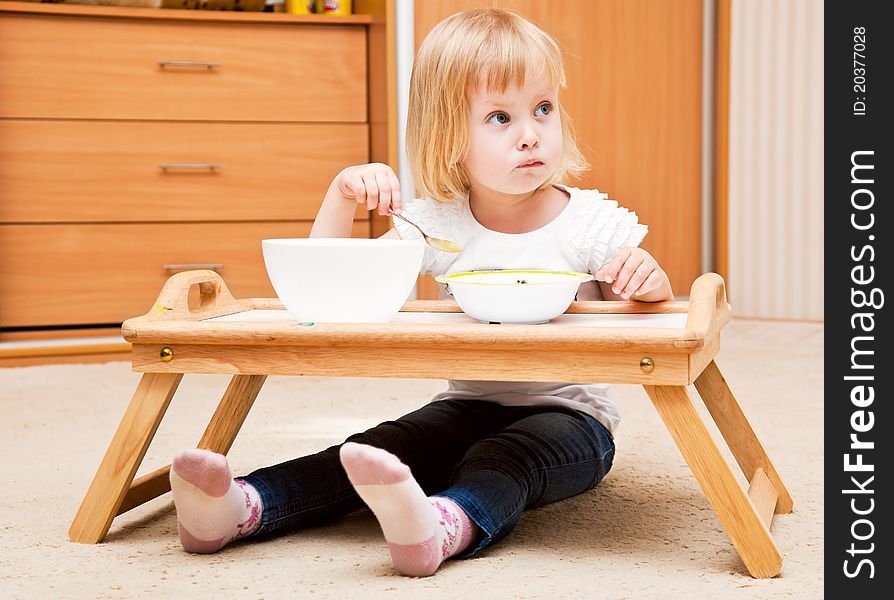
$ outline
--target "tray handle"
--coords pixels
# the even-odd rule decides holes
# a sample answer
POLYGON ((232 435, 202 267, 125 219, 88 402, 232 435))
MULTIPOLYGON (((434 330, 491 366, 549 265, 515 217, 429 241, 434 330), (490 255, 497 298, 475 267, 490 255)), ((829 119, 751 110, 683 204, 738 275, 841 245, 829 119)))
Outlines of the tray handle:
POLYGON ((180 272, 171 276, 164 285, 153 307, 145 317, 155 320, 166 319, 189 320, 200 320, 251 309, 245 301, 234 299, 220 275, 214 271, 205 269, 180 272), (199 303, 191 308, 189 304, 190 290, 196 285, 199 289, 199 303))
POLYGON ((686 328, 703 334, 706 338, 723 327, 731 318, 731 310, 727 300, 724 280, 718 273, 705 273, 698 277, 693 283, 690 290, 689 307, 686 328))

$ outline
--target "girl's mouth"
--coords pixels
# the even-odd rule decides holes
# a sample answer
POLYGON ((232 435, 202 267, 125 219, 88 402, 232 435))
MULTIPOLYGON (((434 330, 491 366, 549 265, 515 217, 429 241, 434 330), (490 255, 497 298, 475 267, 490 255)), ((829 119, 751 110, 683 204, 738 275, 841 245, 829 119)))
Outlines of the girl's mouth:
POLYGON ((531 168, 536 167, 543 166, 544 162, 537 160, 532 160, 524 162, 518 165, 517 168, 531 168))

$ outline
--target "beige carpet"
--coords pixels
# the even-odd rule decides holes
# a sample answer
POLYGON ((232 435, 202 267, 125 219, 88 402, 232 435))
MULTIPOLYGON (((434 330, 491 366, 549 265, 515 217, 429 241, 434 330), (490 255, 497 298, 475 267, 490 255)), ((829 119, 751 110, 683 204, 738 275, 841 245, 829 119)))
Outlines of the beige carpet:
MULTIPOLYGON (((723 347, 717 361, 794 497, 795 512, 775 518, 771 531, 785 559, 781 576, 771 580, 751 579, 641 387, 616 385, 613 390, 623 414, 614 469, 596 490, 525 514, 518 528, 501 543, 470 560, 449 562, 434 578, 404 579, 393 571, 377 525, 369 512, 358 513, 333 526, 299 532, 261 543, 237 545, 213 556, 192 556, 181 552, 169 494, 116 519, 104 544, 92 546, 69 543, 66 531, 138 380, 127 363, 0 369, 0 440, 3 492, 0 498, 0 598, 130 598, 154 596, 184 598, 644 598, 822 598, 823 531, 823 330, 821 325, 736 320, 724 330, 723 347)), ((291 378, 269 378, 229 456, 238 474, 320 449, 355 431, 413 409, 445 386, 443 381, 291 378)), ((196 442, 228 379, 216 376, 186 376, 161 426, 140 473, 166 465, 174 452, 196 442)))

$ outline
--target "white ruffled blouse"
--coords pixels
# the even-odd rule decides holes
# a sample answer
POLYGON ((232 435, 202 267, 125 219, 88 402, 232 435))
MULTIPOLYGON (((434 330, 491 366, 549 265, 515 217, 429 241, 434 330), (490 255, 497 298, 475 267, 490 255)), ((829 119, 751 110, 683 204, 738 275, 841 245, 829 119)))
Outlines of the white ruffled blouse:
MULTIPOLYGON (((421 273, 440 274, 489 269, 538 269, 594 273, 609 261, 621 247, 639 245, 647 233, 647 227, 639 223, 636 214, 622 207, 599 191, 557 186, 571 195, 568 204, 555 219, 534 231, 515 234, 492 231, 478 223, 471 211, 467 198, 449 203, 439 203, 429 200, 417 199, 404 205, 403 214, 431 235, 457 242, 464 249, 459 253, 445 253, 426 247, 421 273)), ((619 420, 618 411, 607 395, 608 385, 597 384, 461 381, 450 381, 448 390, 436 396, 435 400, 450 398, 485 399, 508 405, 562 404, 592 415, 613 432, 619 420)), ((395 226, 402 239, 421 239, 421 233, 403 221, 394 219, 395 226)), ((596 287, 592 282, 581 287, 579 299, 600 298, 584 291, 584 286, 596 287)), ((443 287, 441 297, 449 297, 443 287)))
MULTIPOLYGON (((449 203, 441 203, 417 198, 404 207, 404 214, 431 235, 455 241, 463 247, 463 252, 458 254, 441 252, 426 246, 421 273, 441 274, 476 269, 505 268, 568 270, 595 273, 600 267, 609 262, 616 251, 625 246, 638 246, 647 233, 647 227, 639 223, 636 213, 619 206, 617 202, 595 189, 588 190, 556 185, 570 194, 570 199, 565 209, 551 222, 532 232, 513 234, 492 231, 479 224, 472 213, 467 198, 449 203), (534 262, 530 264, 520 261, 517 248, 534 247, 536 252, 523 252, 522 261, 532 257, 534 262), (554 256, 558 250, 563 255, 565 264, 544 264, 554 256), (470 268, 456 268, 471 262, 478 265, 470 268), (504 264, 500 264, 499 258, 505 258, 504 264)), ((421 239, 421 235, 415 228, 400 220, 395 220, 395 226, 402 239, 421 239)))

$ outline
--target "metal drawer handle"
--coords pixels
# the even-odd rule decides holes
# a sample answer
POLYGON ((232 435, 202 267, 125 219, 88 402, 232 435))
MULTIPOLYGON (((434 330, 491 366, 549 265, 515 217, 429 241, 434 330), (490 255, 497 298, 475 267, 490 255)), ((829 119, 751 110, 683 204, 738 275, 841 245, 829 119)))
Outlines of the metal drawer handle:
POLYGON ((163 69, 167 67, 198 68, 207 68, 209 71, 220 67, 220 63, 215 61, 196 61, 174 60, 157 60, 157 64, 163 69))
POLYGON ((222 169, 223 164, 201 163, 172 163, 168 164, 160 164, 159 167, 162 171, 179 170, 201 170, 216 171, 222 169))
POLYGON ((162 269, 166 271, 175 271, 198 270, 202 269, 215 270, 224 269, 224 263, 184 263, 182 264, 172 264, 162 265, 162 269))

